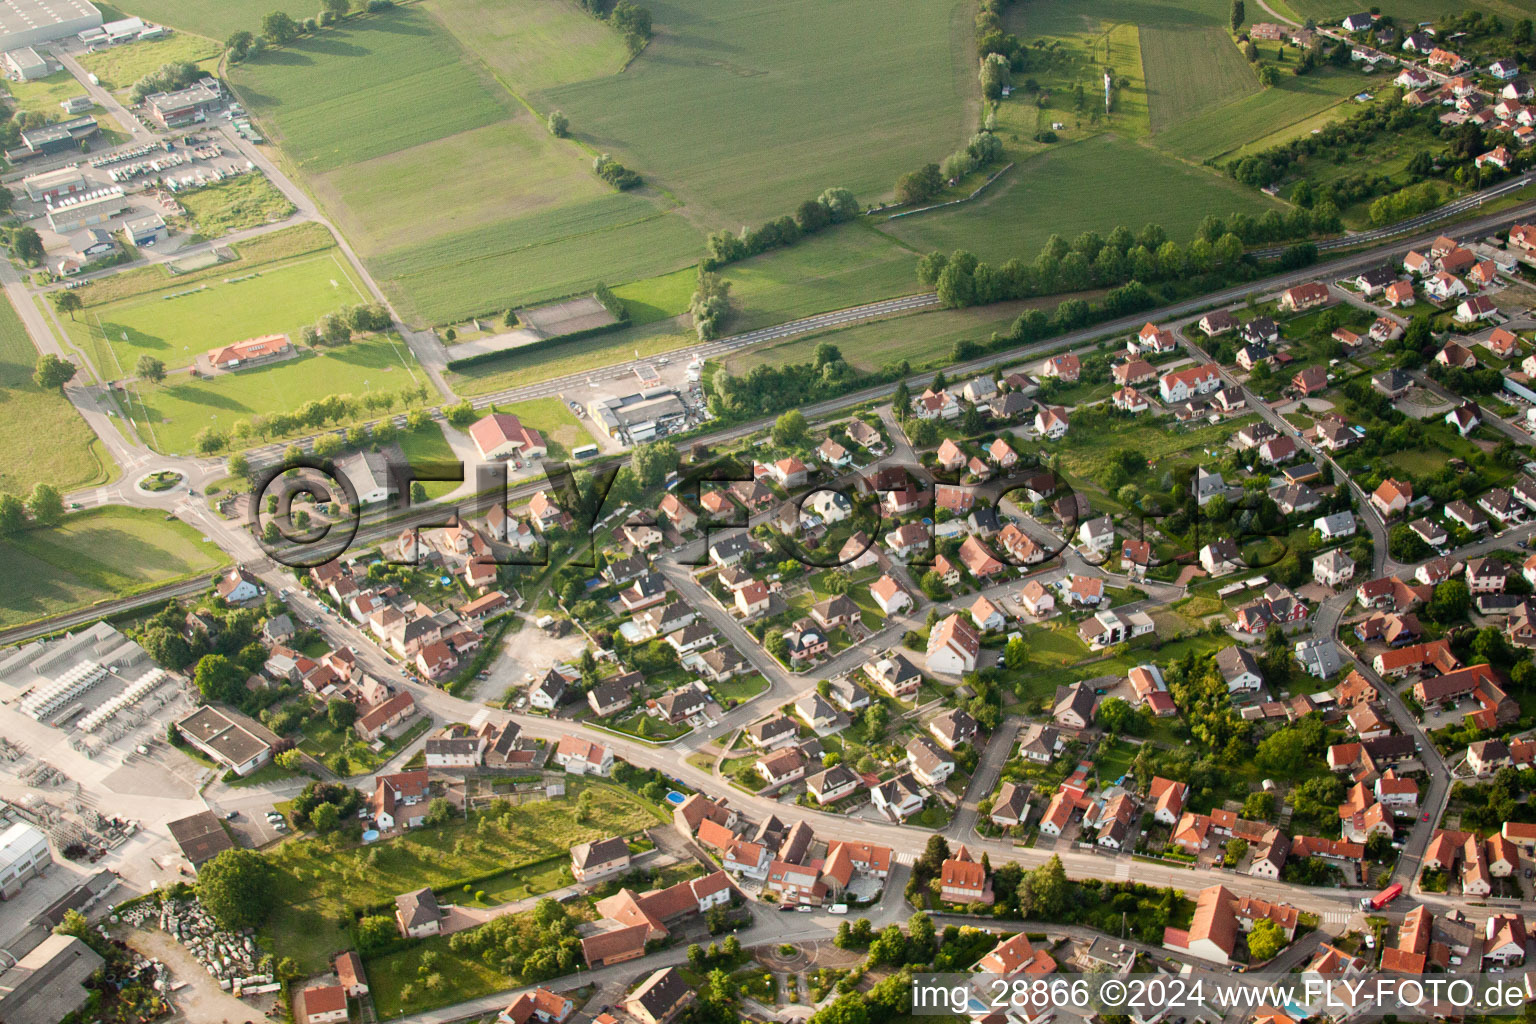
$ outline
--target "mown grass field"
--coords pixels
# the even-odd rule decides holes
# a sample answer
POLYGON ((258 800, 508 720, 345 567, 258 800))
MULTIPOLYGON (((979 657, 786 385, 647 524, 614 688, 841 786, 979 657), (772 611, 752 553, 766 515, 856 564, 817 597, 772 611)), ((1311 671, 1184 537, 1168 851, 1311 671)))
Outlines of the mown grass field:
MULTIPOLYGON (((1197 161, 1230 156, 1254 143, 1260 149, 1282 142, 1316 128, 1318 116, 1337 107, 1370 83, 1369 79, 1353 72, 1328 68, 1300 77, 1282 73, 1277 85, 1197 115, 1158 134, 1156 144, 1174 155, 1197 161)), ((1348 108, 1333 113, 1343 117, 1348 108)))
POLYGON ((594 442, 589 432, 559 397, 552 396, 517 403, 495 406, 496 411, 510 413, 517 416, 526 425, 539 431, 550 444, 550 457, 566 457, 570 450, 594 442))
POLYGON ((1227 33, 1219 27, 1199 27, 1184 25, 1143 25, 1140 31, 1141 55, 1148 85, 1151 130, 1156 133, 1179 124, 1196 113, 1258 91, 1260 87, 1255 73, 1227 33))
MULTIPOLYGON (((163 64, 183 61, 199 64, 211 72, 223 49, 221 44, 212 39, 186 32, 174 32, 159 40, 141 41, 108 48, 97 53, 81 54, 79 58, 81 64, 88 72, 95 73, 103 86, 113 90, 127 89, 147 75, 158 70, 163 64)), ((77 85, 74 94, 85 92, 77 85)))
MULTIPOLYGON (((335 394, 361 395, 370 390, 396 392, 428 379, 418 371, 405 343, 395 335, 374 335, 343 346, 304 353, 295 358, 246 371, 195 380, 184 374, 174 374, 158 385, 140 382, 131 386, 130 412, 142 437, 155 449, 169 454, 192 451, 197 433, 208 426, 224 431, 257 415, 296 409, 305 403, 335 394)), ((312 433, 311 428, 301 428, 301 433, 312 433)))
POLYGON ((14 307, 7 301, 0 302, 0 490, 24 496, 39 482, 49 483, 65 491, 82 486, 107 482, 109 462, 91 429, 58 390, 45 391, 34 384, 31 376, 39 355, 14 307))
MULTIPOLYGON (((351 923, 354 910, 389 904, 393 895, 424 886, 441 887, 565 854, 578 843, 637 831, 657 824, 660 818, 630 792, 600 783, 570 783, 566 799, 532 802, 511 807, 512 828, 493 827, 483 836, 476 827, 479 815, 468 821, 461 818, 443 826, 417 829, 404 835, 364 847, 338 839, 293 839, 266 855, 277 873, 272 888, 273 912, 260 931, 263 944, 281 956, 293 955, 305 970, 319 970, 327 964, 335 946, 337 923, 351 923), (578 823, 574 812, 575 796, 584 789, 595 794, 586 821, 578 823)), ((469 902, 469 896, 460 894, 458 902, 469 902)))
MULTIPOLYGON (((314 179, 317 195, 329 208, 337 210, 339 227, 365 257, 494 225, 503 234, 518 236, 518 217, 571 209, 614 196, 611 189, 589 171, 589 161, 576 146, 552 137, 527 111, 518 110, 505 120, 337 168, 314 179)), ((652 216, 656 211, 652 205, 639 199, 622 204, 652 216)))
POLYGON ((334 251, 261 268, 248 278, 237 263, 226 265, 226 277, 180 287, 175 284, 159 292, 89 308, 64 321, 74 343, 89 351, 97 368, 113 380, 134 374, 138 356, 146 353, 161 359, 169 369, 188 366, 205 350, 266 334, 287 333, 296 338, 299 330, 327 313, 362 302, 364 295, 343 261, 334 251))
POLYGON ((687 311, 698 280, 696 268, 688 267, 671 273, 627 283, 613 288, 614 293, 624 304, 630 316, 630 323, 640 325, 676 316, 687 311))
MULTIPOLYGON (((381 284, 396 299, 400 313, 409 321, 434 324, 571 295, 591 288, 598 280, 614 284, 668 273, 695 262, 702 251, 702 236, 681 214, 651 212, 643 219, 587 233, 558 235, 531 244, 519 241, 528 225, 525 221, 500 222, 405 249, 369 261, 381 284)), ((531 218, 543 224, 582 211, 578 208, 558 208, 549 217, 531 218)), ((585 205, 615 210, 606 195, 585 205)), ((611 196, 620 199, 643 203, 638 197, 611 196)))
POLYGON ((725 267, 723 276, 731 283, 731 301, 734 312, 725 329, 731 334, 828 310, 926 290, 916 278, 917 253, 884 234, 867 228, 862 220, 804 239, 791 246, 725 267))
POLYGON ((1201 168, 1191 167, 1147 148, 1106 134, 1077 143, 1055 148, 1022 164, 975 202, 949 210, 883 223, 880 229, 919 251, 967 249, 986 259, 1002 261, 1015 256, 1031 261, 1052 233, 1070 239, 1085 229, 1107 232, 1122 223, 1134 230, 1149 222, 1161 224, 1175 240, 1186 241, 1207 213, 1246 212, 1257 215, 1280 205, 1264 195, 1201 168))
POLYGON ((264 118, 287 153, 304 171, 315 174, 490 124, 507 117, 510 101, 472 69, 452 37, 422 10, 401 8, 354 20, 231 68, 231 78, 253 113, 264 118))
MULTIPOLYGON (((314 4, 301 3, 296 0, 219 0, 215 4, 204 0, 128 0, 117 5, 122 13, 140 16, 148 20, 212 38, 222 40, 235 31, 243 29, 259 33, 261 20, 266 13, 275 10, 285 11, 298 20, 315 15, 314 4)), ((115 15, 104 10, 104 17, 111 20, 115 15)))
POLYGON ((520 94, 617 73, 629 57, 620 34, 579 9, 571 0, 430 0, 426 8, 513 91, 520 94))
POLYGON ((867 203, 887 194, 900 174, 943 157, 966 138, 974 122, 963 115, 976 89, 971 33, 972 6, 959 0, 914 0, 882 10, 877 18, 860 0, 773 0, 762 4, 723 5, 707 0, 655 0, 649 4, 657 32, 647 51, 622 74, 546 90, 531 98, 538 109, 561 109, 570 117, 573 136, 652 176, 706 222, 733 228, 781 215, 830 186, 846 186, 867 203))
POLYGON ((177 199, 194 222, 198 233, 208 238, 218 238, 230 233, 280 220, 293 212, 294 206, 263 174, 251 173, 178 195, 177 199))
POLYGON ((166 521, 160 510, 107 507, 69 514, 58 527, 34 529, 0 540, 0 580, 0 626, 9 626, 129 594, 142 589, 198 572, 211 572, 230 559, 213 544, 202 539, 197 529, 180 521, 166 521))

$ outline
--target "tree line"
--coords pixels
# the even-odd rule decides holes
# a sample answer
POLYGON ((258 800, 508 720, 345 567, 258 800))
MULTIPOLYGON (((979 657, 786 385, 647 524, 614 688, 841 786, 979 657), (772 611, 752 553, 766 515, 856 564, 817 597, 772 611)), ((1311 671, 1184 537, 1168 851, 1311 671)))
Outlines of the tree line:
POLYGON ((399 407, 411 407, 426 403, 430 393, 424 384, 415 384, 393 391, 369 391, 363 395, 335 394, 307 402, 289 412, 274 412, 238 421, 226 432, 209 426, 199 432, 194 443, 200 454, 209 455, 224 451, 233 443, 244 445, 264 440, 286 437, 305 430, 315 431, 372 413, 376 414, 399 407))
POLYGON ((851 191, 842 187, 831 187, 812 199, 807 199, 798 206, 793 216, 784 215, 769 221, 757 228, 744 228, 738 235, 723 229, 708 236, 706 243, 706 257, 701 266, 710 270, 777 248, 793 244, 803 236, 816 233, 834 224, 846 222, 859 215, 859 202, 851 191))
MULTIPOLYGON (((300 20, 281 10, 271 11, 262 18, 259 33, 246 30, 238 30, 227 37, 225 44, 229 59, 233 63, 240 63, 260 55, 270 46, 280 46, 289 44, 306 34, 313 35, 322 27, 332 26, 353 13, 351 0, 322 0, 322 5, 316 16, 300 20)), ((375 13, 393 8, 395 0, 364 0, 360 9, 375 13)))
POLYGON ((623 0, 613 3, 608 0, 577 0, 580 6, 600 20, 605 21, 620 32, 632 57, 640 53, 653 36, 652 15, 648 8, 623 0))
POLYGON ((936 251, 919 258, 916 273, 922 285, 935 288, 943 305, 953 308, 1134 283, 1184 282, 1192 275, 1251 276, 1252 268, 1245 260, 1244 244, 1277 241, 1342 228, 1336 209, 1325 203, 1314 210, 1294 209, 1284 216, 1274 209, 1257 218, 1241 212, 1225 218, 1209 214, 1202 222, 1193 240, 1185 247, 1172 240, 1160 225, 1148 224, 1136 235, 1122 224, 1105 237, 1094 231, 1083 232, 1070 244, 1054 233, 1031 264, 1014 257, 999 267, 983 261, 963 249, 949 255, 936 251))
POLYGON ((956 182, 973 171, 992 165, 1003 157, 1002 141, 990 131, 983 131, 972 136, 966 146, 945 158, 943 163, 929 163, 919 169, 903 174, 894 185, 895 199, 900 205, 911 205, 925 202, 939 195, 947 185, 956 182))

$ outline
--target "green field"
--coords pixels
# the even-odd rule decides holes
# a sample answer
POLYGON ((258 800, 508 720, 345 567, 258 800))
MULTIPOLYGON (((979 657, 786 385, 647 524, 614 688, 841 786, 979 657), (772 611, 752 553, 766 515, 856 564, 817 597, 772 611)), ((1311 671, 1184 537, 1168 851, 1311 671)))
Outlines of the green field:
POLYGON ((1180 124, 1196 113, 1258 91, 1260 87, 1256 75, 1228 34, 1220 27, 1164 26, 1142 26, 1140 33, 1141 55, 1148 84, 1151 127, 1155 133, 1180 124))
POLYGON ((53 120, 61 120, 66 117, 91 115, 100 117, 104 115, 103 109, 97 105, 79 115, 65 115, 60 105, 65 100, 86 95, 86 90, 68 70, 62 70, 43 78, 25 82, 6 79, 3 84, 4 88, 11 96, 17 109, 42 114, 53 120))
MULTIPOLYGON (((148 20, 216 39, 226 39, 232 32, 243 29, 259 33, 261 20, 266 13, 276 10, 286 11, 297 20, 313 16, 315 12, 313 3, 283 2, 276 0, 219 0, 215 4, 204 0, 120 0, 116 6, 124 13, 140 16, 148 20)), ((104 17, 110 19, 114 15, 104 12, 104 17)))
POLYGON ((698 280, 696 268, 689 267, 671 273, 632 282, 613 288, 615 295, 623 302, 633 324, 644 324, 676 316, 687 311, 698 280))
POLYGON ((0 490, 23 496, 38 482, 47 482, 65 491, 82 486, 107 482, 109 465, 93 432, 60 392, 40 389, 31 380, 38 353, 9 300, 0 302, 0 490))
POLYGON ((885 196, 899 174, 943 157, 968 136, 975 121, 965 116, 976 90, 971 4, 956 0, 914 0, 882 9, 877 18, 861 0, 773 0, 760 4, 724 5, 708 0, 652 0, 656 34, 648 49, 625 73, 546 90, 530 98, 538 110, 561 109, 570 117, 573 136, 656 179, 707 223, 732 228, 791 212, 796 204, 832 185, 848 186, 866 203, 885 196))
POLYGON ((794 245, 728 266, 723 274, 731 283, 731 302, 735 312, 725 328, 731 334, 816 313, 925 290, 915 276, 917 253, 878 231, 866 229, 863 220, 804 239, 794 245))
POLYGON ((552 396, 512 404, 495 406, 496 411, 514 414, 526 425, 539 431, 549 444, 551 458, 566 457, 571 449, 593 443, 594 439, 561 398, 552 396))
POLYGON ((261 929, 263 943, 279 955, 293 955, 307 972, 322 968, 336 948, 337 921, 351 923, 354 910, 390 903, 393 895, 424 886, 442 886, 567 854, 572 845, 609 836, 634 832, 657 824, 659 817, 628 791, 605 784, 569 783, 567 798, 512 806, 510 830, 494 824, 483 833, 462 818, 440 827, 414 829, 405 835, 364 847, 336 839, 290 839, 267 856, 278 872, 272 891, 274 911, 261 929), (594 793, 593 805, 584 822, 575 820, 574 797, 583 790, 594 793))
MULTIPOLYGON (((1448 11, 1475 9, 1497 15, 1507 23, 1536 15, 1536 6, 1520 0, 1462 0, 1458 3, 1449 5, 1442 0, 1392 0, 1379 6, 1381 13, 1394 17, 1399 23, 1437 20, 1448 11)), ((1301 19, 1337 19, 1358 11, 1345 0, 1287 0, 1287 6, 1301 19)), ((1261 16, 1261 10, 1251 10, 1250 17, 1261 16)))
MULTIPOLYGON (((79 61, 87 71, 96 75, 104 87, 115 90, 126 89, 167 63, 184 62, 198 63, 211 73, 223 49, 222 45, 212 39, 177 31, 160 40, 143 41, 110 47, 99 52, 80 55, 79 61)), ((85 91, 77 86, 75 94, 85 91)))
POLYGON ((122 596, 187 575, 211 571, 228 562, 228 557, 190 525, 166 520, 159 510, 106 507, 68 515, 59 527, 28 530, 0 541, 0 577, 5 581, 0 602, 0 626, 9 626, 122 596))
POLYGON ((1135 231, 1148 222, 1160 223, 1174 240, 1187 240, 1207 213, 1245 212, 1256 215, 1282 206, 1264 195, 1200 168, 1190 167, 1147 148, 1106 134, 1055 149, 1020 166, 977 201, 949 210, 886 222, 880 229, 921 251, 967 249, 982 258, 1000 261, 1016 256, 1030 261, 1052 233, 1068 239, 1087 229, 1107 232, 1122 223, 1135 231))
POLYGON ((1328 111, 1327 121, 1346 114, 1348 109, 1332 110, 1371 82, 1357 73, 1326 68, 1305 76, 1282 74, 1277 85, 1197 115, 1158 134, 1156 144, 1177 156, 1199 161, 1232 155, 1245 147, 1262 148, 1284 142, 1317 126, 1321 115, 1328 111))
POLYGON ((633 359, 637 351, 642 358, 698 344, 692 330, 680 330, 671 320, 606 333, 547 348, 514 351, 498 359, 475 365, 449 375, 449 386, 459 395, 478 395, 576 373, 633 359))
MULTIPOLYGON (((441 323, 586 291, 599 281, 617 283, 665 274, 696 261, 703 245, 700 234, 681 214, 650 214, 647 218, 593 233, 561 236, 527 244, 520 237, 526 221, 501 222, 398 251, 369 262, 400 313, 408 322, 441 323)), ((605 196, 576 207, 560 207, 549 217, 533 218, 543 223, 599 205, 611 211, 610 199, 644 203, 635 196, 605 196)))
POLYGON ((423 11, 399 7, 389 13, 357 19, 231 68, 231 79, 254 114, 263 118, 274 138, 304 171, 316 174, 500 121, 507 115, 510 101, 471 68, 451 36, 423 11))
POLYGON ((294 205, 262 174, 250 173, 177 195, 177 200, 184 208, 195 224, 197 232, 207 238, 218 238, 230 233, 280 220, 293 213, 294 205))
POLYGON ((567 0, 430 0, 426 7, 509 88, 519 94, 618 73, 629 57, 620 35, 567 0))
MULTIPOLYGON (((370 390, 396 392, 428 379, 415 369, 415 363, 404 343, 395 334, 371 336, 340 347, 307 352, 295 358, 250 370, 194 380, 185 374, 175 374, 159 385, 136 383, 131 389, 130 413, 142 437, 155 449, 168 454, 191 451, 197 434, 209 426, 223 432, 258 415, 295 409, 305 403, 335 394, 361 395, 370 390)), ((312 428, 301 427, 299 433, 313 433, 312 428)))
POLYGON ((588 171, 589 160, 575 146, 552 137, 527 111, 519 111, 505 120, 338 168, 316 178, 316 193, 329 209, 336 209, 340 228, 365 257, 439 238, 470 233, 487 226, 488 216, 499 234, 515 240, 523 230, 519 218, 551 211, 558 213, 623 198, 624 220, 656 214, 656 207, 638 198, 615 196, 607 185, 588 171), (449 173, 448 168, 473 169, 473 173, 449 173))
POLYGON ((72 321, 63 319, 73 341, 89 352, 99 371, 114 380, 132 375, 139 355, 148 354, 161 359, 168 368, 188 367, 203 351, 264 334, 287 333, 297 339, 299 329, 329 312, 363 301, 363 294, 339 255, 334 251, 261 268, 248 278, 237 265, 225 267, 226 278, 201 281, 186 288, 171 287, 148 295, 86 308, 72 321))

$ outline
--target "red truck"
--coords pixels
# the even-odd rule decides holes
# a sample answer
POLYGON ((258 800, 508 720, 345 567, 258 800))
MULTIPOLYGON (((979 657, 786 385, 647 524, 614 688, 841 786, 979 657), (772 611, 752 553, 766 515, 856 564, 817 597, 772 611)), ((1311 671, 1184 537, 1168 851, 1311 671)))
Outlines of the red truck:
POLYGON ((1403 891, 1403 885, 1394 883, 1371 898, 1361 900, 1361 909, 1367 909, 1379 911, 1396 899, 1403 891))

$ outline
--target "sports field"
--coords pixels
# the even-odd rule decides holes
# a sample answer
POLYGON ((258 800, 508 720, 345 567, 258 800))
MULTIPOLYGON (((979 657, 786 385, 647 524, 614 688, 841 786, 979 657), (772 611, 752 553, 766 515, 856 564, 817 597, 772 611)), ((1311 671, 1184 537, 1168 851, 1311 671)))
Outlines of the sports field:
POLYGON ((1238 151, 1257 143, 1259 148, 1283 142, 1316 127, 1321 114, 1327 120, 1345 116, 1351 107, 1339 107, 1351 96, 1372 83, 1354 72, 1325 68, 1302 77, 1282 73, 1276 85, 1196 115, 1158 134, 1156 144, 1177 156, 1198 161, 1234 155, 1238 151))
POLYGON ((830 186, 846 186, 867 203, 888 194, 898 175, 945 156, 968 136, 975 121, 964 115, 976 88, 971 33, 973 6, 963 0, 912 0, 873 11, 859 0, 770 0, 755 4, 722 4, 712 0, 654 0, 648 4, 658 30, 648 49, 625 73, 543 91, 530 99, 538 109, 561 109, 570 117, 572 134, 650 176, 683 201, 704 222, 733 228, 793 211, 793 206, 830 186))
POLYGON ((106 482, 108 463, 93 432, 58 390, 41 390, 31 380, 38 354, 13 306, 6 300, 0 302, 0 490, 24 497, 36 483, 47 482, 63 490, 106 482))
POLYGON ((1205 169, 1186 165, 1142 146, 1106 134, 1077 143, 1056 148, 1021 165, 992 191, 964 207, 883 223, 881 230, 921 251, 967 249, 986 259, 1000 261, 1016 256, 1030 261, 1053 232, 1069 239, 1086 229, 1107 232, 1122 223, 1135 231, 1148 222, 1161 224, 1175 240, 1188 240, 1205 215, 1244 212, 1257 215, 1284 205, 1205 169))
POLYGON ((73 321, 61 317, 76 344, 89 351, 97 368, 111 380, 132 375, 140 354, 154 355, 172 369, 191 365, 202 351, 265 334, 286 333, 296 337, 300 329, 325 314, 363 301, 363 293, 339 255, 333 251, 244 272, 239 263, 225 264, 227 276, 179 286, 175 282, 161 291, 82 310, 73 321))
POLYGON ((1181 25, 1142 26, 1140 33, 1141 55, 1148 85, 1151 128, 1154 134, 1177 125, 1199 112, 1260 90, 1257 76, 1228 34, 1222 28, 1181 25))
POLYGON ((476 57, 485 62, 505 85, 518 95, 619 72, 629 57, 620 35, 567 0, 431 0, 425 5, 476 57))
MULTIPOLYGON (((303 352, 299 357, 236 373, 195 379, 185 374, 172 374, 160 386, 140 382, 131 386, 130 413, 142 437, 156 450, 168 454, 192 451, 197 434, 206 427, 228 432, 236 423, 264 414, 295 409, 307 402, 338 394, 360 396, 369 391, 395 392, 428 379, 418 371, 406 345, 395 335, 372 336, 343 346, 303 352)), ((380 411, 364 418, 377 419, 380 411)))
MULTIPOLYGON (((140 41, 108 48, 96 53, 80 54, 80 64, 89 72, 96 74, 104 87, 116 90, 126 89, 167 63, 182 62, 201 63, 210 73, 223 49, 222 45, 214 40, 185 32, 174 32, 159 40, 140 41)), ((77 86, 76 93, 84 91, 77 86)))
POLYGON ((0 626, 9 626, 125 595, 194 573, 212 571, 230 560, 215 545, 202 539, 197 529, 180 521, 167 521, 160 510, 106 507, 68 515, 58 527, 28 530, 0 541, 0 572, 5 584, 0 590, 0 626))

